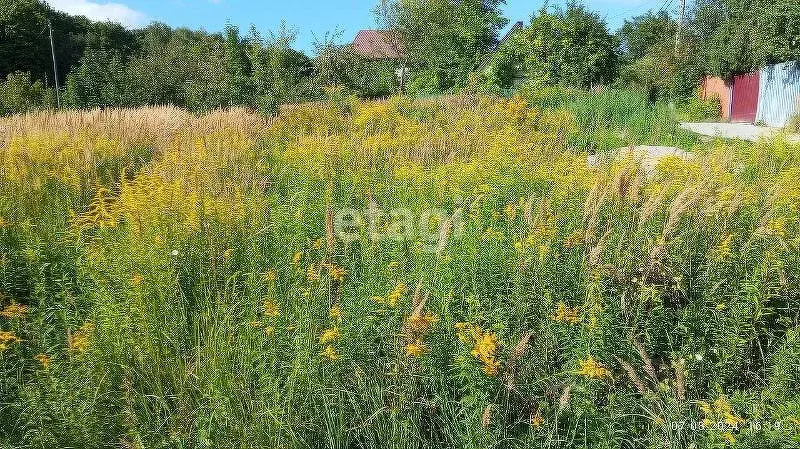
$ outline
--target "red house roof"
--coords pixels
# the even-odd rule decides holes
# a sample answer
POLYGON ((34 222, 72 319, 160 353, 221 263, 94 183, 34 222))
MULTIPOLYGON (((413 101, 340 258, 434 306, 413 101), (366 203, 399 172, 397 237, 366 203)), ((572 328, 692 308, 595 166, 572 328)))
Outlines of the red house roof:
POLYGON ((403 56, 404 50, 400 36, 397 32, 385 30, 362 30, 357 33, 352 44, 356 53, 365 58, 374 60, 381 59, 398 59, 403 56))

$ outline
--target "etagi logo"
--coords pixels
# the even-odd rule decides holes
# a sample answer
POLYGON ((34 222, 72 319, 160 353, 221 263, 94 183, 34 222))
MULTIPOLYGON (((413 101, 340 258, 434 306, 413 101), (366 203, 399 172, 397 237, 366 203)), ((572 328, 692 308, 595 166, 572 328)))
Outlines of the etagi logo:
POLYGON ((451 238, 460 238, 463 234, 464 230, 463 209, 457 209, 453 214, 443 209, 427 209, 419 212, 415 212, 408 208, 395 208, 387 211, 377 208, 371 208, 364 210, 347 208, 339 210, 335 215, 333 222, 334 231, 337 238, 346 243, 354 242, 364 238, 374 242, 386 241, 401 242, 413 241, 422 243, 423 250, 439 254, 444 249, 451 238))

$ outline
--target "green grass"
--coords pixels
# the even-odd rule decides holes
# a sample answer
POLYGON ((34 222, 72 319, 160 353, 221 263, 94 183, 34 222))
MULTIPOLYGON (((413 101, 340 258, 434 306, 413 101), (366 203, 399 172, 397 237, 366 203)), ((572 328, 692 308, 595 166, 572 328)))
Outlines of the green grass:
POLYGON ((28 306, 28 313, 0 318, 0 329, 18 336, 0 352, 0 447, 459 448, 581 448, 732 447, 794 447, 800 440, 794 420, 800 418, 798 308, 800 304, 800 146, 779 142, 696 145, 694 160, 665 159, 648 175, 635 160, 618 160, 592 170, 574 145, 583 140, 600 146, 601 125, 587 137, 579 123, 606 123, 644 139, 667 138, 645 124, 670 120, 632 94, 609 92, 597 99, 560 95, 531 102, 465 97, 421 101, 395 97, 385 102, 300 106, 268 124, 238 111, 188 119, 182 125, 166 126, 173 115, 149 109, 105 116, 41 116, 17 126, 0 151, 0 311, 15 303, 28 306), (372 232, 391 233, 397 220, 383 219, 343 240, 335 214, 347 208, 368 212, 403 208, 416 219, 437 209, 464 221, 437 222, 403 240, 375 239, 372 232), (741 428, 696 428, 703 419, 745 421, 741 428), (87 130, 79 146, 63 142, 75 122, 87 130), (401 284, 408 286, 392 308, 387 296, 401 284), (408 355, 409 343, 425 345, 421 355, 408 355), (339 337, 321 343, 323 332, 335 329, 339 337), (565 308, 575 312, 574 321, 558 316, 565 308), (338 357, 324 356, 328 344, 338 357))

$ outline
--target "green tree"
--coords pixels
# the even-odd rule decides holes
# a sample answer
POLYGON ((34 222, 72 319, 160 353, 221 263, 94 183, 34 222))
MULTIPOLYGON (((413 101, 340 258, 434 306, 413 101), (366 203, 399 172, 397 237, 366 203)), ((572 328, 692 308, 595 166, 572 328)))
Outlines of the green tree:
POLYGON ((626 20, 623 25, 617 33, 620 44, 621 56, 627 61, 635 61, 650 55, 655 48, 662 48, 665 44, 670 45, 674 44, 674 39, 677 28, 677 23, 666 11, 662 10, 657 12, 649 11, 645 14, 626 20))
POLYGON ((669 16, 667 12, 662 10, 658 12, 651 11, 626 21, 617 33, 620 44, 621 64, 618 82, 626 87, 647 92, 650 100, 654 102, 657 98, 674 95, 678 75, 678 61, 676 57, 674 47, 677 22, 669 16))
POLYGON ((496 45, 499 31, 508 23, 500 9, 505 0, 384 0, 378 9, 388 28, 398 30, 403 38, 404 48, 413 79, 411 83, 420 89, 439 92, 447 89, 466 85, 470 74, 475 68, 479 59, 496 45))
POLYGON ((690 38, 685 49, 686 54, 702 54, 706 71, 727 79, 736 74, 755 70, 768 64, 800 59, 800 4, 795 0, 699 0, 692 11, 689 29, 690 38))
POLYGON ((45 88, 39 80, 32 80, 30 73, 16 72, 8 75, 4 81, 0 81, 0 115, 5 115, 28 112, 33 110, 53 108, 56 102, 54 90, 45 88))
POLYGON ((562 84, 587 88, 600 84, 607 84, 613 81, 617 75, 619 59, 617 53, 618 39, 610 33, 604 20, 597 14, 589 11, 582 5, 572 2, 564 9, 556 9, 553 13, 544 8, 532 17, 531 24, 526 30, 529 49, 525 64, 531 78, 550 84, 562 84))
POLYGON ((291 48, 296 36, 296 32, 287 28, 283 23, 277 34, 273 33, 267 38, 263 38, 259 32, 253 27, 247 40, 247 55, 252 71, 252 80, 255 98, 255 105, 264 114, 275 113, 280 103, 300 101, 312 95, 310 91, 310 81, 313 70, 313 63, 306 55, 291 48))
POLYGON ((125 80, 125 67, 120 57, 116 52, 103 49, 91 49, 84 55, 79 64, 69 75, 66 82, 66 90, 64 98, 64 105, 79 108, 90 108, 116 106, 123 105, 126 85, 125 80))

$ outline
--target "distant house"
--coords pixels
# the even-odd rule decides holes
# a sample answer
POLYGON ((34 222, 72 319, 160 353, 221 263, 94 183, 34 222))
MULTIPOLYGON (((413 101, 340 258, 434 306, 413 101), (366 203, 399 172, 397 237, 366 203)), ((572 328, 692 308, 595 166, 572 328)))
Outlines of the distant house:
POLYGON ((370 60, 401 60, 405 55, 405 50, 399 33, 388 30, 361 30, 356 35, 351 46, 358 55, 370 60))
POLYGON ((401 92, 404 90, 409 71, 404 62, 405 56, 405 48, 401 36, 398 32, 390 30, 361 30, 356 35, 351 45, 355 53, 364 58, 371 61, 386 61, 396 63, 395 67, 395 72, 401 92))

